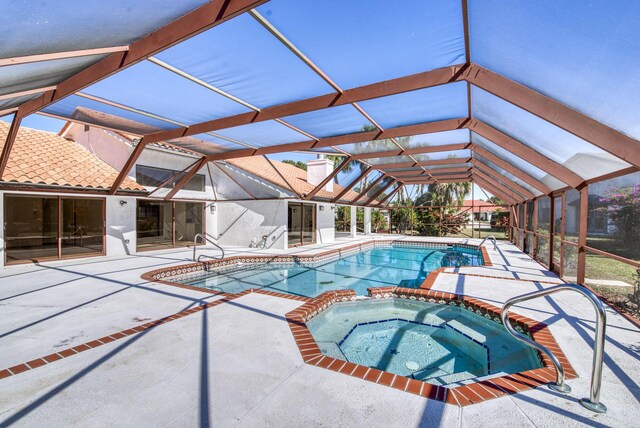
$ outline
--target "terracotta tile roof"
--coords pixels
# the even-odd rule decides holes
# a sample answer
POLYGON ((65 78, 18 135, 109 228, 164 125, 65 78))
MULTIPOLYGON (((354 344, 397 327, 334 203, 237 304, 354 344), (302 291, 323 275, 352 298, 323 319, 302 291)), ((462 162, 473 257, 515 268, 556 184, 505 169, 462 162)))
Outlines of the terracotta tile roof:
MULTIPOLYGON (((39 184, 66 187, 83 187, 101 189, 110 188, 119 172, 77 144, 55 134, 26 128, 20 128, 15 140, 2 181, 26 184, 39 184)), ((127 177, 120 186, 121 190, 145 191, 145 189, 127 177)), ((0 122, 0 148, 4 145, 10 125, 5 122, 0 122)))
MULTIPOLYGON (((226 162, 244 170, 262 179, 270 182, 286 190, 290 190, 289 186, 263 156, 253 156, 226 160, 226 162)), ((293 165, 274 160, 270 160, 273 165, 293 188, 300 195, 309 193, 316 187, 307 182, 307 172, 293 165)), ((344 190, 344 187, 334 183, 333 192, 328 192, 322 189, 314 196, 314 198, 331 200, 344 190)), ((359 196, 357 192, 349 191, 342 197, 340 201, 348 202, 359 196)))

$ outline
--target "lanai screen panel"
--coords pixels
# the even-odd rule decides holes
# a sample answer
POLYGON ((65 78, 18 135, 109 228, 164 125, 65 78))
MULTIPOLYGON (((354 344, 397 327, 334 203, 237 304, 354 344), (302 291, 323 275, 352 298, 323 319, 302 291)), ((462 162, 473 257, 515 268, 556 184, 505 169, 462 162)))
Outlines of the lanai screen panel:
POLYGON ((640 139, 640 123, 637 119, 640 115, 638 73, 640 68, 639 43, 637 33, 640 14, 640 4, 636 2, 598 0, 586 2, 577 2, 570 0, 544 0, 529 2, 507 2, 499 0, 469 0, 471 60, 491 70, 544 94, 636 139, 640 139))
POLYGON ((471 150, 466 149, 462 150, 458 150, 441 152, 437 152, 425 154, 417 154, 412 156, 419 162, 423 162, 432 160, 437 161, 449 159, 461 159, 465 160, 471 158, 471 150))
POLYGON ((456 0, 408 0, 393 6, 386 2, 378 1, 356 0, 301 1, 297 0, 273 0, 258 7, 258 11, 342 88, 347 89, 464 62, 464 32, 462 22, 461 2, 456 0))
MULTIPOLYGON (((357 161, 351 161, 348 165, 337 174, 335 179, 335 183, 343 187, 348 187, 355 182, 368 167, 367 165, 361 162, 357 161)), ((340 163, 343 161, 341 159, 340 163)))
POLYGON ((34 94, 8 98, 4 99, 0 99, 0 111, 11 109, 20 105, 25 102, 37 97, 43 93, 36 93, 34 94))
POLYGON ((472 131, 472 142, 490 152, 494 155, 512 165, 524 173, 541 182, 547 186, 552 190, 557 190, 566 187, 567 184, 559 180, 521 158, 515 155, 472 131))
MULTIPOLYGON (((251 199, 254 197, 259 199, 264 198, 273 198, 290 197, 294 195, 282 192, 287 188, 284 185, 279 188, 263 180, 257 179, 254 175, 248 174, 245 170, 230 163, 218 162, 217 167, 222 168, 226 176, 222 183, 218 183, 219 188, 216 188, 219 198, 230 199, 251 199), (248 192, 252 197, 248 198, 245 196, 248 192)), ((272 168, 269 165, 265 168, 272 168)))
POLYGON ((452 168, 458 168, 462 167, 471 168, 472 166, 473 165, 467 162, 462 162, 464 163, 455 163, 438 165, 428 166, 422 167, 428 172, 431 170, 439 169, 452 168))
POLYGON ((58 117, 107 128, 119 130, 138 135, 142 135, 159 131, 177 128, 177 124, 140 112, 133 111, 111 105, 76 95, 71 95, 43 109, 42 112, 54 115, 58 117))
POLYGON ((580 138, 508 102, 474 86, 472 90, 472 110, 473 116, 517 140, 567 168, 583 178, 588 179, 626 168, 631 165, 580 138))
POLYGON ((533 187, 519 178, 513 175, 496 164, 478 154, 474 154, 474 158, 482 162, 486 167, 482 165, 478 165, 477 167, 495 176, 496 173, 514 182, 527 190, 537 196, 544 194, 536 188, 533 187), (496 172, 494 174, 489 168, 496 172))
POLYGON ((211 135, 211 134, 204 133, 191 136, 168 140, 169 143, 204 154, 216 154, 231 150, 245 149, 247 146, 238 142, 234 142, 211 135))
POLYGON ((352 155, 356 155, 379 152, 390 151, 400 152, 400 148, 394 142, 389 139, 382 139, 380 140, 374 140, 342 145, 337 146, 342 150, 352 155))
POLYGON ((328 137, 345 134, 349 134, 367 131, 376 130, 376 127, 352 105, 344 105, 285 117, 281 118, 288 123, 318 138, 328 137))
POLYGON ((371 170, 363 179, 356 183, 350 192, 342 196, 340 200, 343 201, 352 202, 356 200, 360 197, 358 201, 360 203, 366 202, 367 198, 372 196, 368 196, 368 191, 376 181, 382 177, 383 173, 377 170, 371 170))
POLYGON ((399 144, 405 149, 442 146, 443 145, 468 143, 470 142, 469 131, 465 129, 459 129, 457 130, 447 131, 401 137, 396 138, 399 144))
POLYGON ((373 166, 378 167, 383 167, 381 168, 388 167, 392 168, 396 164, 407 163, 411 163, 413 162, 412 158, 406 155, 401 155, 399 156, 392 156, 372 158, 368 158, 365 160, 373 166))
POLYGON ((110 0, 107 5, 103 0, 73 0, 62 2, 51 1, 45 2, 17 1, 3 2, 2 8, 3 22, 16 24, 0 26, 0 58, 79 50, 126 45, 204 4, 208 0, 186 0, 168 2, 161 0, 110 0))
POLYGON ((332 88, 253 18, 248 14, 243 14, 156 55, 157 58, 209 84, 259 108, 281 104, 334 92, 332 88))
POLYGON ((210 171, 213 184, 213 189, 217 200, 245 200, 254 199, 254 196, 240 186, 229 177, 230 173, 224 165, 223 163, 215 162, 211 162, 209 165, 209 171, 210 171))
MULTIPOLYGON (((108 13, 100 13, 105 7, 105 2, 98 0, 66 1, 63 2, 50 1, 46 2, 7 1, 2 3, 2 19, 5 24, 10 23, 14 25, 0 25, 0 59, 47 54, 55 54, 101 48, 125 46, 163 26, 207 2, 203 0, 188 0, 176 2, 168 2, 160 0, 142 0, 133 2, 126 0, 108 1, 108 13)), ((53 59, 0 67, 1 93, 14 93, 54 85, 104 58, 104 53, 59 59, 53 59)))
MULTIPOLYGON (((365 204, 368 200, 372 198, 379 192, 390 184, 393 179, 390 177, 385 177, 376 184, 369 189, 366 193, 358 202, 360 204, 365 204)), ((383 196, 383 195, 377 196, 380 200, 383 196)))
POLYGON ((484 175, 481 177, 494 184, 499 184, 498 188, 499 187, 505 187, 518 195, 522 200, 529 199, 524 194, 505 178, 507 177, 500 174, 496 174, 492 172, 487 168, 481 165, 474 165, 475 170, 482 172, 484 175))
POLYGON ((304 141, 309 141, 308 137, 284 125, 273 120, 269 120, 225 129, 216 131, 216 135, 244 142, 255 147, 264 147, 279 144, 283 144, 304 141))
POLYGON ((449 119, 454 119, 468 116, 466 83, 462 82, 454 83, 377 98, 359 103, 362 108, 378 123, 385 129, 402 126, 449 119))
POLYGON ((83 93, 156 115, 179 123, 188 125, 251 111, 248 108, 213 91, 149 61, 142 61, 83 90, 83 93))
POLYGON ((11 65, 0 67, 0 95, 6 94, 10 94, 33 89, 37 89, 54 85, 71 76, 97 61, 105 57, 105 55, 90 55, 81 57, 60 59, 11 65))

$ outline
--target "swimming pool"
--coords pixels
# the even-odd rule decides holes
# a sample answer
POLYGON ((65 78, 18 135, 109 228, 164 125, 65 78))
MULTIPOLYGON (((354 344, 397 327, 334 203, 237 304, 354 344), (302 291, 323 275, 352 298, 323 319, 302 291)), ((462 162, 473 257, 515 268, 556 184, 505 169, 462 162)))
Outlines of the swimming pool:
POLYGON ((323 355, 437 385, 448 385, 490 375, 501 375, 521 372, 543 367, 536 351, 511 337, 500 323, 457 305, 415 301, 394 298, 337 303, 306 322, 323 355))
POLYGON ((484 264, 482 253, 471 246, 434 244, 424 244, 416 245, 388 244, 383 246, 376 246, 349 254, 339 254, 318 262, 292 262, 286 263, 270 261, 234 264, 227 267, 176 276, 169 281, 194 287, 236 294, 249 289, 261 289, 282 293, 307 297, 315 297, 329 290, 354 289, 358 295, 366 295, 368 288, 386 286, 419 287, 430 272, 444 266, 475 266, 484 264))

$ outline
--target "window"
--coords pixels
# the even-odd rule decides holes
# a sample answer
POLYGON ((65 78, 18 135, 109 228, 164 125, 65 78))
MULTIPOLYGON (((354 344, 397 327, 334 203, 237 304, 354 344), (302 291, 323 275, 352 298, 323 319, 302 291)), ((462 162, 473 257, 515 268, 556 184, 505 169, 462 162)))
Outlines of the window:
MULTIPOLYGON (((142 165, 136 165, 136 181, 143 186, 154 187, 158 187, 162 184, 162 188, 173 188, 184 175, 184 172, 142 165)), ((196 174, 184 185, 183 190, 199 191, 202 192, 205 190, 205 177, 201 174, 196 174)))

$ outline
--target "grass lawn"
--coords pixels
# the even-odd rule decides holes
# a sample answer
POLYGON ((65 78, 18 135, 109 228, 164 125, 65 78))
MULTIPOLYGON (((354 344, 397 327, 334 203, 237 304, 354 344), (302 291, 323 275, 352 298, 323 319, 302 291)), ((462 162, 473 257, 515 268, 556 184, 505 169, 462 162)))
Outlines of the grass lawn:
POLYGON ((629 287, 611 286, 602 286, 590 285, 596 292, 620 308, 630 313, 637 318, 640 318, 640 296, 634 296, 634 287, 630 286, 629 287))
POLYGON ((591 253, 587 253, 586 260, 586 270, 585 274, 586 278, 591 279, 616 280, 623 281, 631 285, 635 282, 636 269, 632 266, 624 263, 607 257, 591 253))

